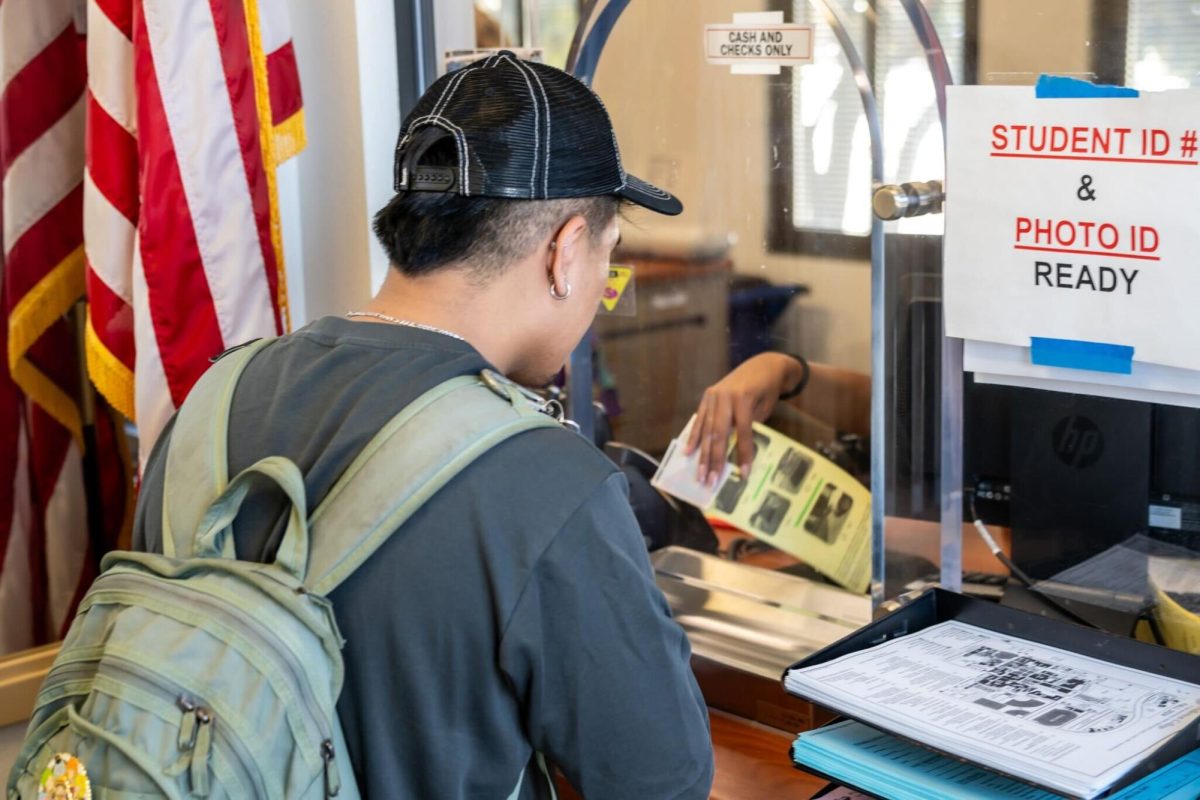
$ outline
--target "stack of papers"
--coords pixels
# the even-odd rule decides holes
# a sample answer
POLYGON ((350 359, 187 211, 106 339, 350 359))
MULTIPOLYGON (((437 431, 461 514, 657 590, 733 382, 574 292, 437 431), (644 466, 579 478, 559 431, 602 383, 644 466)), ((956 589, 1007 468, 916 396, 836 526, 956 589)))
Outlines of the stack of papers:
MULTIPOLYGON (((843 782, 852 784, 888 800, 1060 800, 1061 796, 1010 779, 920 747, 856 722, 844 721, 800 735, 793 746, 793 757, 797 764, 843 782)), ((1183 757, 1112 796, 1110 800, 1195 800, 1200 794, 1200 753, 1200 749, 1183 757)), ((820 799, 866 797, 851 790, 843 789, 820 799)))
POLYGON ((1100 795, 1200 715, 1200 686, 1117 665, 950 620, 822 664, 791 670, 784 679, 787 691, 855 719, 970 762, 1073 797, 1092 798, 1100 795))
POLYGON ((1059 796, 942 755, 853 721, 844 721, 801 734, 793 746, 793 759, 797 764, 890 800, 1056 800, 1059 796))

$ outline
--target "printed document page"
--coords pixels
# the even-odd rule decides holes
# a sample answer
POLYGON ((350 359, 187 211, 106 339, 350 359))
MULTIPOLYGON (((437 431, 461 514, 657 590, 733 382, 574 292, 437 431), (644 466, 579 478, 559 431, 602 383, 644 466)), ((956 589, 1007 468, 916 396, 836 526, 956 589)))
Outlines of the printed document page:
POLYGON ((993 769, 1076 796, 1094 798, 1200 714, 1200 686, 1124 667, 951 620, 823 664, 790 671, 784 681, 788 690, 864 722, 993 769))
MULTIPOLYGON (((655 487, 697 506, 710 518, 722 520, 803 561, 852 592, 866 592, 870 578, 870 492, 856 479, 820 454, 770 428, 755 422, 753 429, 753 462, 748 476, 728 462, 723 465, 718 481, 710 488, 697 480, 698 454, 682 455, 691 427, 691 421, 667 451, 652 482, 655 487)), ((734 460, 734 446, 730 444, 729 461, 734 460)))

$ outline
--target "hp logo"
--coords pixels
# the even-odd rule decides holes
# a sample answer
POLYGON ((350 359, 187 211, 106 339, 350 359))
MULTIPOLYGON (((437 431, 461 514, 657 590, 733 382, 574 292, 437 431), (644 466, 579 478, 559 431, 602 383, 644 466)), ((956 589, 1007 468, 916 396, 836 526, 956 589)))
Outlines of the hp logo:
POLYGON ((1100 459, 1104 449, 1104 437, 1096 424, 1086 417, 1080 416, 1068 416, 1060 420, 1055 426, 1052 433, 1052 447, 1060 461, 1068 466, 1085 469, 1093 465, 1100 459))

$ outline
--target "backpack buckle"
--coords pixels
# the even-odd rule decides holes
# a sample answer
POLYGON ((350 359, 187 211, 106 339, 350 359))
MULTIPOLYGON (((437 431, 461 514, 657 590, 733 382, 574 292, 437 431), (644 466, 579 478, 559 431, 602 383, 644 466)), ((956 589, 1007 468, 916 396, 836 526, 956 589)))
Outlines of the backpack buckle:
POLYGON ((520 410, 521 405, 531 405, 536 412, 549 416, 559 423, 577 432, 579 428, 578 424, 567 418, 563 404, 556 399, 546 399, 535 392, 489 369, 483 369, 480 374, 480 378, 485 386, 502 398, 507 400, 520 410))

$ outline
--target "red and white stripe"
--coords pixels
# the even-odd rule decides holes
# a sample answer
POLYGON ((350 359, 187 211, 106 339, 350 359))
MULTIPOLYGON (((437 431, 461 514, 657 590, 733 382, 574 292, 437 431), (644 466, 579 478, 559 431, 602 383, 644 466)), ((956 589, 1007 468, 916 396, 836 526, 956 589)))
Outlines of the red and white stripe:
POLYGON ((134 275, 132 271, 140 203, 136 130, 137 116, 134 86, 132 32, 133 0, 90 0, 87 4, 88 120, 86 150, 87 171, 84 187, 84 225, 89 307, 88 358, 90 372, 98 388, 114 407, 131 419, 135 416, 133 375, 135 367, 134 275))
POLYGON ((3 178, 3 321, 4 367, 0 380, 0 603, 5 618, 0 630, 0 653, 57 638, 71 613, 81 585, 89 579, 89 543, 79 441, 78 410, 71 404, 78 391, 78 371, 72 334, 57 311, 45 314, 36 299, 53 283, 60 303, 73 301, 62 293, 82 283, 74 253, 83 242, 80 213, 84 108, 82 45, 74 0, 4 0, 0 5, 0 174, 3 178))
MULTIPOLYGON (((271 122, 275 128, 288 127, 289 122, 302 122, 302 103, 298 67, 292 40, 290 21, 285 4, 279 0, 263 0, 259 5, 262 27, 262 48, 267 55, 266 60, 270 90, 271 122)), ((301 142, 277 143, 279 150, 277 162, 286 160, 303 146, 301 142)))
POLYGON ((286 79, 294 69, 283 0, 88 0, 90 81, 88 174, 85 202, 92 324, 98 344, 108 352, 88 362, 98 386, 119 407, 132 403, 144 461, 163 426, 216 354, 245 340, 282 333, 280 274, 281 258, 272 228, 273 172, 277 159, 270 135, 277 107, 290 118, 299 112, 298 81, 286 79), (124 369, 132 374, 133 388, 124 392, 107 379, 124 369), (280 78, 264 93, 272 62, 280 78))

